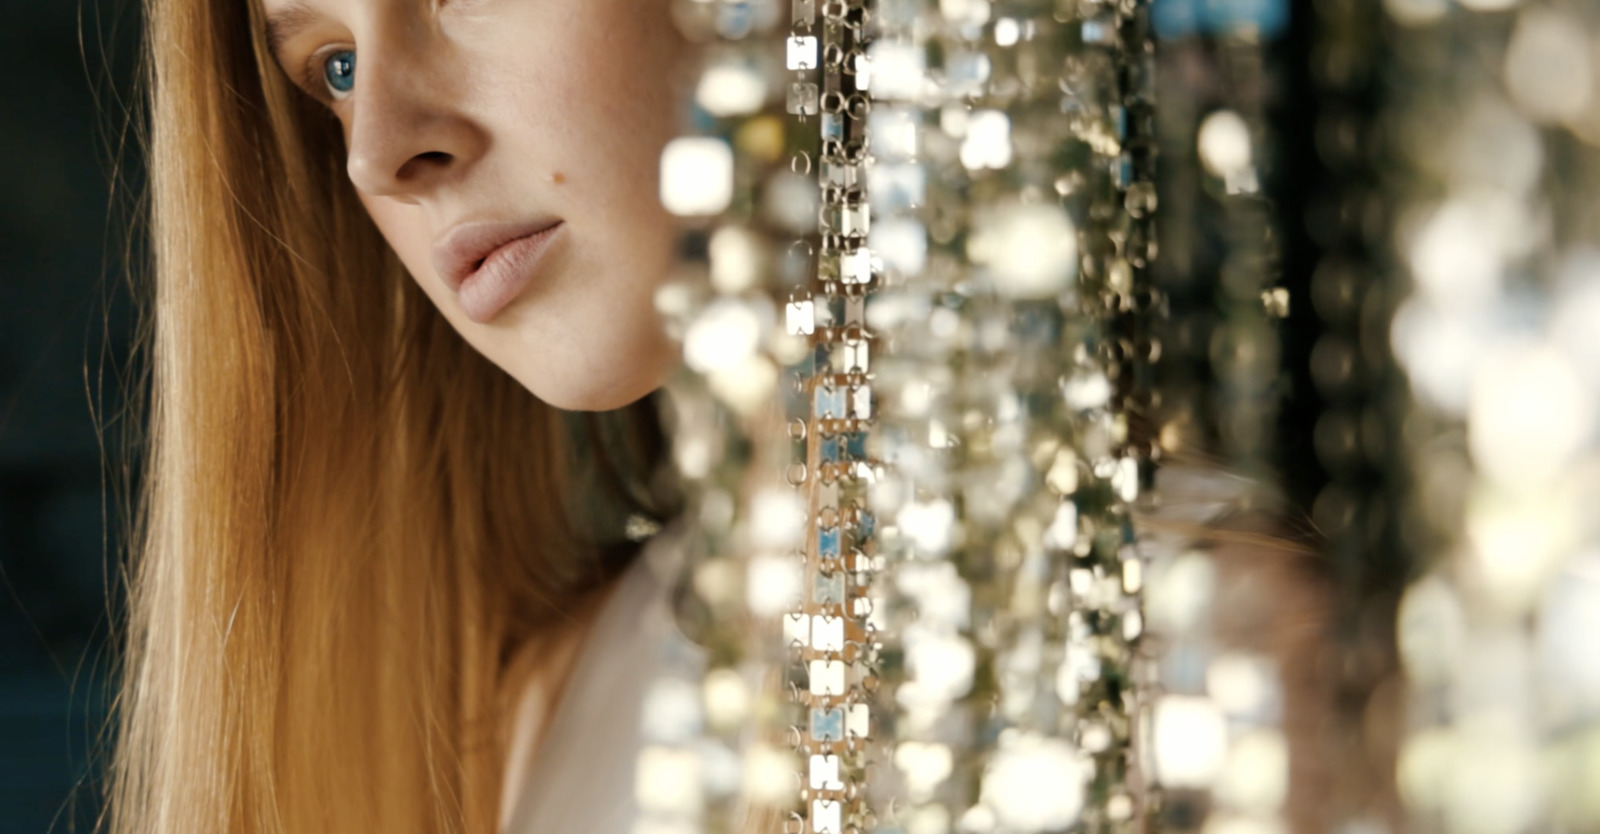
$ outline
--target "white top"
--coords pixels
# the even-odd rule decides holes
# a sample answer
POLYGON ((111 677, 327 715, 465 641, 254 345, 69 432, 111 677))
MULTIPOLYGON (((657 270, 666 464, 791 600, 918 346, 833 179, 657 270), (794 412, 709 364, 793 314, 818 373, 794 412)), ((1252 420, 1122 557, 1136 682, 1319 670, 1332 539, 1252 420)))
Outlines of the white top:
MULTIPOLYGON (((538 723, 548 696, 545 685, 531 684, 521 696, 512 737, 501 815, 501 834, 630 834, 638 811, 633 789, 636 757, 643 745, 642 706, 648 686, 670 668, 693 675, 705 664, 705 651, 682 635, 672 617, 669 596, 671 579, 679 570, 681 531, 675 526, 653 538, 618 580, 590 626, 541 741, 538 723)), ((1248 492, 1251 482, 1192 467, 1166 467, 1158 471, 1159 493, 1169 500, 1155 514, 1171 519, 1204 524, 1248 492)), ((1145 533, 1155 540, 1165 536, 1158 530, 1145 533)), ((1161 550, 1171 556, 1180 549, 1161 550)))
POLYGON ((630 834, 638 812, 633 789, 636 757, 642 746, 641 710, 646 688, 668 664, 704 664, 704 650, 685 639, 672 618, 668 591, 677 563, 676 529, 656 535, 617 581, 617 585, 598 611, 540 740, 536 719, 545 697, 540 687, 530 686, 520 700, 503 794, 501 829, 504 834, 630 834))

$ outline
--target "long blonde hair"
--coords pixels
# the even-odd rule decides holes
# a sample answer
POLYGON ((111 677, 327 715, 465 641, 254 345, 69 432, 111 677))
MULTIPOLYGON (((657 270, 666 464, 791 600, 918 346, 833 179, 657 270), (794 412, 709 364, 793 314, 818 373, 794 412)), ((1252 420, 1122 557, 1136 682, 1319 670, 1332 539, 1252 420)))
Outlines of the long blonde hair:
POLYGON ((570 517, 570 423, 466 346, 404 273, 365 214, 343 171, 343 146, 335 120, 290 85, 268 57, 255 2, 148 0, 149 163, 153 286, 147 360, 151 379, 147 454, 137 524, 108 821, 113 834, 223 834, 227 832, 488 832, 494 827, 502 761, 497 739, 508 651, 573 598, 615 571, 570 517))

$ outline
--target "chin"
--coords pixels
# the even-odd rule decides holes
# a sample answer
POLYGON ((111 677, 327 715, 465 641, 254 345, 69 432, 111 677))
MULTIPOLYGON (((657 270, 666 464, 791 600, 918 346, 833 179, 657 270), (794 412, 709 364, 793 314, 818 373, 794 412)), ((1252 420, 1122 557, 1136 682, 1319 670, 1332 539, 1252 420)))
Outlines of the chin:
POLYGON ((512 375, 538 398, 556 408, 568 411, 599 412, 623 408, 647 396, 662 386, 677 363, 677 353, 670 345, 663 350, 653 352, 630 362, 612 365, 609 369, 618 373, 599 375, 575 373, 557 378, 548 374, 548 369, 524 368, 512 375))

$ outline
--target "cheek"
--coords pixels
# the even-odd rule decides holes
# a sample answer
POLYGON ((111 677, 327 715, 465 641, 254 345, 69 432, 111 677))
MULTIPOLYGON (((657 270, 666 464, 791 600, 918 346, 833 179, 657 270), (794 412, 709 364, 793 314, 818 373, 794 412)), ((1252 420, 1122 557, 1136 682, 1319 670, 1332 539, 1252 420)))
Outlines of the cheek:
POLYGON ((382 197, 375 198, 362 194, 360 198, 372 220, 408 271, 432 301, 448 314, 450 298, 448 290, 437 276, 432 263, 432 242, 434 231, 427 217, 419 206, 401 203, 382 197))
POLYGON ((534 49, 524 39, 501 42, 495 51, 510 58, 505 65, 507 87, 516 90, 516 101, 503 110, 499 132, 531 157, 545 160, 566 179, 563 197, 624 198, 631 208, 656 207, 655 181, 660 149, 678 130, 687 47, 666 12, 667 3, 656 0, 550 0, 565 9, 549 13, 562 24, 541 30, 534 49))

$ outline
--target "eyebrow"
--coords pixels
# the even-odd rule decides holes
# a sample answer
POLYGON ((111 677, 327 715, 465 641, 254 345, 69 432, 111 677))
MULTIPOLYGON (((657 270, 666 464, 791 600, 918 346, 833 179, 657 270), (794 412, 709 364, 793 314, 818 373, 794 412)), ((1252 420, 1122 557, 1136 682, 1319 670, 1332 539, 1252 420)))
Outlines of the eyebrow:
POLYGON ((266 37, 270 52, 279 63, 283 65, 282 49, 284 45, 309 26, 317 19, 317 13, 304 3, 297 0, 267 15, 266 22, 266 37))

